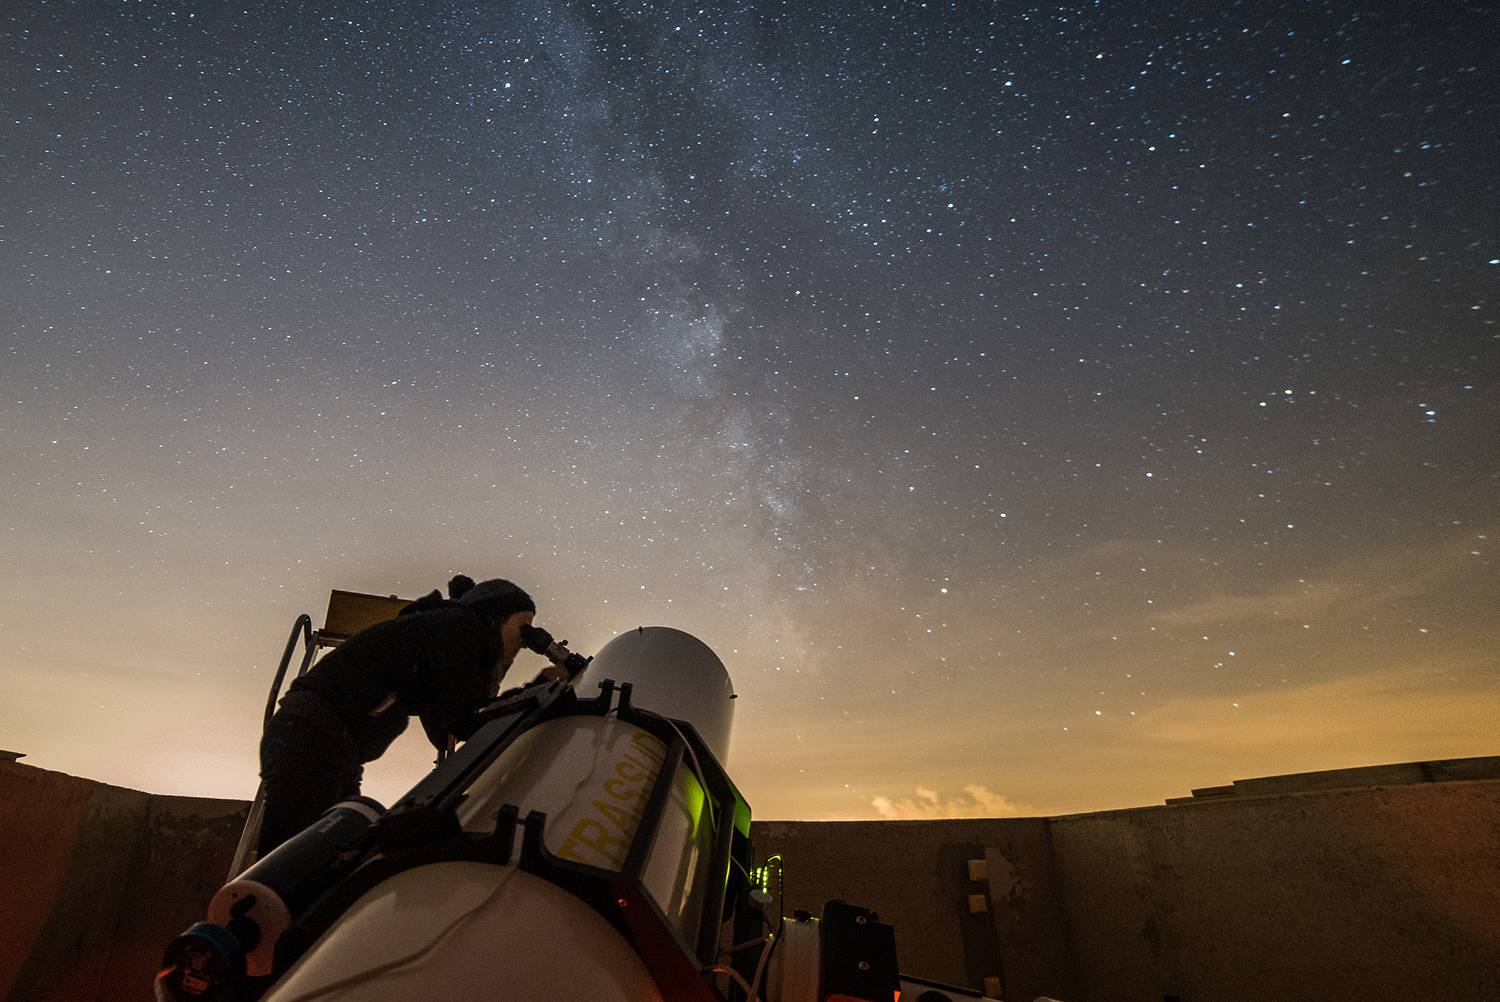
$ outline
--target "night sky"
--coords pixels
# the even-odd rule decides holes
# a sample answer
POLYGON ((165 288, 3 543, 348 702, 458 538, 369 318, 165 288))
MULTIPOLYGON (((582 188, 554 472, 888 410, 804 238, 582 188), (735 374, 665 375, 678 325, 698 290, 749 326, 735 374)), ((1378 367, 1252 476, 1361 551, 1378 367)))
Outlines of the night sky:
MULTIPOLYGON (((322 613, 331 587, 417 597, 457 572, 514 578, 538 599, 538 622, 586 653, 636 624, 678 626, 717 649, 741 693, 730 769, 760 818, 983 816, 1128 807, 1255 775, 1500 752, 1500 505, 1500 81, 1496 9, 1468 3, 725 4, 172 4, 14 1, 0 9, 0 744, 37 765, 156 792, 249 797, 264 693, 294 616, 322 613)), ((416 727, 369 773, 366 792, 392 800, 432 757, 416 727)))

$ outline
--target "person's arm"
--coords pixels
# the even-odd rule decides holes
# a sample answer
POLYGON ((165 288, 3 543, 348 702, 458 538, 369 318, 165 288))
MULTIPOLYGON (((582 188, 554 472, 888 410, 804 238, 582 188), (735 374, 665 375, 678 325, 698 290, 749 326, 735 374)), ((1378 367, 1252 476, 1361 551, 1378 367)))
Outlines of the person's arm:
POLYGON ((441 752, 451 750, 453 736, 447 727, 447 722, 431 711, 419 713, 419 719, 429 741, 435 749, 441 752))
POLYGON ((476 727, 475 713, 495 698, 489 665, 493 653, 481 638, 456 638, 450 643, 442 643, 440 639, 433 644, 424 672, 424 691, 418 714, 429 741, 438 751, 451 750, 454 740, 466 740, 476 727))
POLYGON ((456 740, 466 740, 476 728, 475 713, 489 702, 483 686, 465 686, 460 684, 443 687, 446 691, 439 695, 418 715, 424 730, 431 744, 439 751, 451 750, 456 740))

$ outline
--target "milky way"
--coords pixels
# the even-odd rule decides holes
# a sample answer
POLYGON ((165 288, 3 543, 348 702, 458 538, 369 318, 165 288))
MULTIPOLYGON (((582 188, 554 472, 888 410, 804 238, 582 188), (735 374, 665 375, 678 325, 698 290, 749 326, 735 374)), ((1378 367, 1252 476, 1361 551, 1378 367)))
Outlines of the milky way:
MULTIPOLYGON (((1494 11, 1482 5, 1225 4, 1194 12, 1171 5, 342 5, 48 4, 23 0, 0 11, 0 687, 0 742, 34 763, 155 791, 248 797, 264 688, 294 615, 321 611, 330 587, 417 596, 458 571, 515 578, 538 597, 541 621, 585 652, 635 624, 673 624, 719 651, 741 695, 731 768, 760 817, 902 817, 1082 810, 1142 803, 1250 775, 1491 752, 1500 698, 1500 580, 1496 574, 1500 351, 1500 92, 1494 11)), ((429 754, 411 734, 371 774, 370 791, 388 798, 419 776, 429 754)))

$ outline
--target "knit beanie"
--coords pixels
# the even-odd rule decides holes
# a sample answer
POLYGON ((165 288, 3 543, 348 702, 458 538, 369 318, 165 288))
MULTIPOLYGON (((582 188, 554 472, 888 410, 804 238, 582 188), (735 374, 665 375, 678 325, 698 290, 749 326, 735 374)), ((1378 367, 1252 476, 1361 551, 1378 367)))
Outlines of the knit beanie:
POLYGON ((523 611, 536 612, 536 606, 533 600, 526 592, 510 581, 502 579, 490 579, 475 584, 456 597, 462 605, 475 608, 489 615, 500 617, 523 611))

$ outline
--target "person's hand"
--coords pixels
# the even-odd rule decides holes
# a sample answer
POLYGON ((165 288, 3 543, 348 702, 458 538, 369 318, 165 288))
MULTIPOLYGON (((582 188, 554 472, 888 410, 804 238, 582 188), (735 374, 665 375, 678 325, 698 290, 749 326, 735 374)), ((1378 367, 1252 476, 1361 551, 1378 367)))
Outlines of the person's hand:
POLYGON ((554 664, 550 664, 539 673, 540 677, 552 682, 566 682, 570 680, 571 676, 565 667, 554 664))

